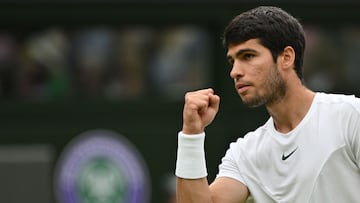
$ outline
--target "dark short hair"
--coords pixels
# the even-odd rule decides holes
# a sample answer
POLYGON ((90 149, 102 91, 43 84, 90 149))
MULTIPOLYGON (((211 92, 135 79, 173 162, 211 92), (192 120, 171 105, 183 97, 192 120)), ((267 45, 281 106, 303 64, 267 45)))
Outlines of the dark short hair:
POLYGON ((303 62, 305 46, 305 34, 302 26, 297 19, 280 8, 271 6, 261 6, 240 14, 230 21, 230 22, 225 29, 223 36, 223 45, 227 48, 231 45, 239 44, 251 39, 258 39, 263 46, 269 49, 275 62, 277 58, 283 51, 286 46, 291 46, 295 52, 295 57, 294 68, 298 77, 303 81, 303 62))

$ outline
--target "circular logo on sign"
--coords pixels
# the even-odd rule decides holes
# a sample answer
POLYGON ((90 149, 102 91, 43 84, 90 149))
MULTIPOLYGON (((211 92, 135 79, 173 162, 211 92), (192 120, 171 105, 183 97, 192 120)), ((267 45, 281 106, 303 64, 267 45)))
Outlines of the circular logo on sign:
POLYGON ((134 146, 126 139, 122 136, 111 131, 103 130, 93 130, 81 134, 73 140, 66 146, 57 163, 55 175, 55 191, 57 199, 60 203, 143 203, 148 202, 149 190, 149 179, 146 166, 141 156, 134 146))

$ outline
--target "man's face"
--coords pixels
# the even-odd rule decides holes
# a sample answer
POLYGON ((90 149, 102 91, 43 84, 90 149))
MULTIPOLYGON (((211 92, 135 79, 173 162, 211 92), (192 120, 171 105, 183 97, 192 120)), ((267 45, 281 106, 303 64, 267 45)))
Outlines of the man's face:
POLYGON ((286 91, 286 84, 280 73, 276 64, 273 60, 270 50, 260 44, 258 39, 251 39, 240 44, 231 45, 229 46, 227 55, 229 62, 232 66, 230 74, 231 78, 233 78, 235 85, 237 91, 245 105, 252 107, 256 107, 264 104, 267 105, 274 103, 283 97, 286 91))

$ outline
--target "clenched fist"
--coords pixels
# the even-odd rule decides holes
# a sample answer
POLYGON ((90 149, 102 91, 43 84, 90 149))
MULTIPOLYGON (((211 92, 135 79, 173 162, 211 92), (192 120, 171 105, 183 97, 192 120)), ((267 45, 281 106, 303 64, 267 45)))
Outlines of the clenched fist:
POLYGON ((192 92, 186 93, 185 98, 185 102, 183 112, 183 127, 182 132, 186 134, 196 134, 204 132, 205 127, 211 123, 215 117, 217 113, 219 108, 220 98, 219 96, 214 94, 214 90, 210 88, 208 89, 204 89, 192 92))

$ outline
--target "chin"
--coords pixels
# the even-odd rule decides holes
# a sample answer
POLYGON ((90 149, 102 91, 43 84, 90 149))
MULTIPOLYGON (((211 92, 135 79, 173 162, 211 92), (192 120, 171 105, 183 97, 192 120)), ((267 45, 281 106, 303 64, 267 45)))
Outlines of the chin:
POLYGON ((241 97, 242 101, 244 105, 250 108, 254 108, 259 107, 265 104, 267 102, 265 102, 260 98, 249 98, 241 97))

